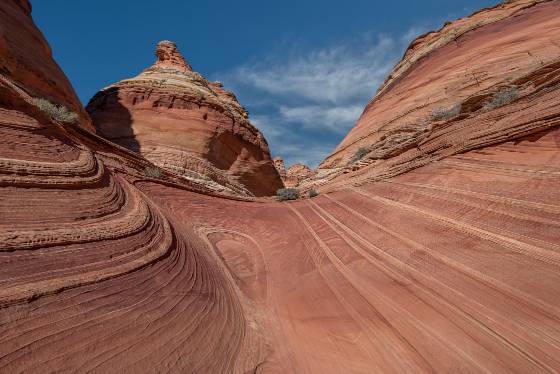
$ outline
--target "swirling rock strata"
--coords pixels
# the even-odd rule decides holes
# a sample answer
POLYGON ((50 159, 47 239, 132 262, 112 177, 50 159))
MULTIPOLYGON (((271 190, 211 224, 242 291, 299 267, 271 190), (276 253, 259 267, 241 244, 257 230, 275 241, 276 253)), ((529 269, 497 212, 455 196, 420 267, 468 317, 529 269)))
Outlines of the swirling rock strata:
MULTIPOLYGON (((411 170, 406 167, 381 180, 360 160, 344 179, 329 180, 318 197, 285 203, 262 199, 237 199, 214 196, 215 190, 164 172, 158 177, 145 175, 146 159, 77 126, 62 126, 31 106, 26 81, 0 80, 0 334, 0 372, 197 373, 549 373, 560 372, 560 189, 560 128, 556 125, 556 70, 545 63, 531 78, 540 89, 535 96, 523 96, 514 104, 486 110, 486 123, 501 141, 490 145, 481 129, 481 148, 433 160, 411 170), (531 136, 505 131, 503 120, 519 129, 522 122, 531 136)), ((545 2, 516 14, 511 22, 544 21, 537 11, 545 2)), ((0 3, 1 11, 29 12, 25 1, 9 0, 0 3)), ((168 49, 162 51, 164 64, 182 62, 168 49)), ((513 9, 524 2, 518 0, 496 9, 513 9)), ((529 26, 522 42, 537 34, 529 26)), ((33 32, 33 28, 22 28, 19 33, 33 32)), ((370 150, 383 155, 384 147, 370 150)), ((46 54, 44 64, 53 64, 46 54)))
POLYGON ((80 124, 89 130, 94 131, 90 120, 67 78, 53 59, 51 49, 41 33, 34 24, 31 15, 31 5, 28 0, 11 0, 2 2, 0 18, 1 23, 0 42, 0 79, 15 82, 32 98, 46 99, 59 105, 63 105, 80 115, 80 124))
POLYGON ((262 335, 265 361, 258 367, 264 372, 324 373, 483 372, 494 373, 529 372, 548 373, 560 370, 559 349, 560 313, 560 220, 560 193, 556 186, 560 177, 560 129, 555 129, 518 140, 457 155, 384 181, 322 194, 315 198, 291 203, 253 203, 218 200, 161 186, 144 184, 141 189, 184 222, 191 222, 231 278, 247 319, 262 335))
POLYGON ((193 70, 179 52, 174 43, 163 41, 158 44, 156 51, 157 62, 136 77, 121 81, 102 90, 92 98, 87 108, 100 135, 141 154, 158 165, 187 179, 206 180, 233 194, 262 196, 272 194, 283 185, 272 162, 266 141, 261 132, 249 122, 247 112, 238 102, 233 94, 227 91, 217 82, 209 82, 193 70))
POLYGON ((458 153, 487 146, 548 129, 559 125, 560 40, 556 36, 560 28, 560 6, 558 1, 542 1, 524 0, 505 2, 495 8, 482 10, 469 17, 446 25, 438 31, 421 36, 412 43, 403 58, 366 108, 355 126, 333 153, 320 165, 317 180, 319 185, 333 179, 337 181, 336 185, 359 184, 369 180, 385 179, 458 153), (361 150, 366 150, 367 155, 358 160, 355 155, 361 150))

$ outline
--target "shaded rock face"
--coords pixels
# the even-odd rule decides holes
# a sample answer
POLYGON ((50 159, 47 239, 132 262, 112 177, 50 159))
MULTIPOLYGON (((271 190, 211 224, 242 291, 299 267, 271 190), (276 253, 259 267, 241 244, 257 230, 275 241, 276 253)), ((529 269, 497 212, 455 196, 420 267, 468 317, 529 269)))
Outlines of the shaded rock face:
POLYGON ((219 82, 209 82, 191 68, 171 41, 163 41, 158 44, 156 51, 157 62, 136 77, 122 81, 103 89, 90 100, 87 109, 99 134, 114 142, 141 154, 156 164, 188 179, 202 181, 207 180, 217 191, 241 195, 272 195, 282 183, 271 159, 266 141, 260 131, 249 123, 247 112, 238 102, 233 94, 223 89, 219 82))
POLYGON ((311 177, 314 173, 309 167, 303 164, 295 164, 291 166, 287 169, 285 167, 284 160, 280 157, 275 157, 273 160, 275 166, 283 182, 285 187, 290 188, 294 188, 299 186, 301 182, 311 177))
MULTIPOLYGON (((11 78, 0 81, 0 354, 0 372, 201 373, 513 373, 548 373, 560 371, 560 245, 560 126, 534 133, 532 125, 558 119, 556 98, 545 94, 557 86, 556 70, 543 63, 546 74, 539 70, 532 76, 540 90, 533 96, 520 96, 531 105, 513 104, 532 134, 505 133, 500 120, 515 121, 507 106, 487 110, 487 127, 494 128, 504 141, 439 159, 395 176, 373 181, 377 168, 359 160, 346 173, 329 180, 324 173, 321 195, 285 204, 271 200, 216 196, 212 186, 165 171, 154 177, 143 173, 151 164, 140 156, 78 126, 61 126, 45 117, 29 101, 29 92, 42 84, 11 78)), ((520 43, 530 39, 540 27, 550 27, 538 13, 528 13, 559 2, 537 4, 500 20, 525 27, 528 34, 518 34, 520 43)), ((0 15, 27 16, 26 1, 0 1, 0 15)), ((20 56, 36 53, 38 66, 54 66, 50 57, 24 44, 20 56)), ((24 38, 31 38, 37 29, 24 24, 11 26, 24 38)), ((490 20, 494 14, 524 3, 519 0, 485 12, 490 20)), ((471 25, 474 16, 448 25, 471 25)), ((451 120, 449 137, 459 131, 451 120)), ((390 147, 369 148, 371 154, 390 147)), ((7 33, 0 27, 0 41, 7 33)), ((491 35, 502 41, 500 31, 491 35)), ((488 51, 500 56, 500 48, 488 51)))
POLYGON ((278 172, 283 182, 286 176, 286 170, 284 160, 280 157, 275 157, 273 160, 274 165, 278 172))
POLYGON ((317 183, 321 185, 335 178, 341 184, 388 178, 452 155, 541 131, 558 125, 560 97, 558 86, 560 73, 559 46, 560 40, 556 37, 560 24, 559 1, 520 0, 508 2, 491 9, 485 9, 467 18, 445 25, 441 30, 425 34, 412 42, 403 59, 395 68, 363 113, 355 126, 333 153, 318 168, 317 183), (354 157, 360 148, 365 148, 369 153, 358 161, 354 157))

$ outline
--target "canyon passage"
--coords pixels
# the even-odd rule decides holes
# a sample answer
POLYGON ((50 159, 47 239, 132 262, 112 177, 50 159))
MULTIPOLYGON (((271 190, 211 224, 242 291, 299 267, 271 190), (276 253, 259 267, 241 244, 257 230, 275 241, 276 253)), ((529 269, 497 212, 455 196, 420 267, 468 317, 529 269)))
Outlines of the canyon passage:
POLYGON ((233 92, 195 72, 174 42, 165 40, 155 45, 154 63, 139 74, 102 88, 84 108, 31 16, 33 8, 28 0, 3 0, 0 11, 0 373, 431 373, 560 373, 560 0, 511 0, 480 11, 416 38, 365 108, 355 126, 315 170, 299 164, 287 169, 282 159, 271 157, 267 142, 233 92), (278 199, 277 189, 297 189, 298 198, 278 199))

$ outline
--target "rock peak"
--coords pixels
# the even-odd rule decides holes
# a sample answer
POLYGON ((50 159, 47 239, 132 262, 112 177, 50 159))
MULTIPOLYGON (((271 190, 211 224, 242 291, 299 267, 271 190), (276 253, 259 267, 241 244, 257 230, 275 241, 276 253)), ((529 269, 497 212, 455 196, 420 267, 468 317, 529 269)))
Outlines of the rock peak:
POLYGON ((180 70, 187 70, 192 71, 192 68, 184 58, 178 49, 175 43, 170 41, 165 40, 161 41, 157 45, 155 55, 156 53, 157 60, 155 64, 157 66, 164 67, 168 67, 176 68, 180 70))

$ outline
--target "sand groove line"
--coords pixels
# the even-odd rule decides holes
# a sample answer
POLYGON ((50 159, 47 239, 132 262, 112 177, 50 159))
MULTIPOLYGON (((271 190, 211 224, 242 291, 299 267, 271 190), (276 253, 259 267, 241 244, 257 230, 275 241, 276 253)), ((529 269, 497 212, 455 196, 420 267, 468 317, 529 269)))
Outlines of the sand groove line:
POLYGON ((440 163, 457 170, 478 171, 486 173, 492 172, 495 173, 501 173, 505 175, 525 175, 530 174, 537 175, 540 177, 548 179, 555 179, 560 178, 560 172, 553 172, 545 170, 517 168, 513 167, 509 168, 505 167, 500 167, 492 165, 482 165, 474 163, 444 159, 440 161, 440 163))
MULTIPOLYGON (((112 294, 97 296, 92 299, 87 300, 79 302, 76 304, 71 304, 71 305, 59 310, 60 311, 73 308, 92 301, 93 300, 99 300, 113 296, 119 293, 119 291, 114 291, 112 294)), ((107 305, 99 305, 87 312, 93 312, 98 309, 105 307, 107 305)), ((108 286, 104 286, 102 287, 97 287, 95 291, 101 291, 105 289, 110 287, 108 286)), ((83 294, 76 294, 67 299, 68 300, 80 297, 83 294)), ((44 316, 40 315, 33 318, 34 320, 38 320, 44 316)), ((43 306, 46 307, 52 304, 57 304, 54 302, 50 303, 47 303, 43 306)), ((164 270, 159 270, 156 275, 162 272, 164 270)), ((37 328, 45 327, 48 325, 42 325, 37 328)), ((0 343, 4 341, 5 340, 0 339, 0 343)), ((22 332, 19 328, 18 333, 22 332)), ((75 314, 76 317, 79 314, 75 314)), ((23 331, 24 334, 27 331, 23 331)), ((31 331, 32 329, 26 330, 31 331)), ((0 323, 0 328, 2 325, 0 323)), ((29 320, 30 321, 33 319, 29 320)))
MULTIPOLYGON (((414 316, 407 310, 397 305, 391 300, 381 293, 373 289, 365 289, 359 285, 362 283, 352 275, 352 271, 348 271, 346 266, 331 250, 320 238, 305 218, 294 208, 288 203, 289 208, 297 215, 304 224, 306 228, 312 235, 328 258, 335 267, 356 289, 367 300, 382 300, 385 305, 398 315, 407 315, 408 319, 418 331, 422 331, 424 336, 430 336, 437 341, 444 347, 448 348, 480 370, 480 372, 491 373, 480 365, 468 354, 449 342, 447 339, 431 329, 420 320, 414 316), (372 298, 365 296, 371 294, 372 298)), ((403 337, 411 347, 414 352, 417 350, 403 337)), ((372 303, 372 307, 375 308, 372 303)))
MULTIPOLYGON (((519 169, 532 171, 536 170, 546 172, 551 172, 556 174, 560 173, 558 169, 557 165, 551 164, 550 165, 544 164, 539 165, 540 167, 552 169, 551 170, 539 169, 531 169, 531 167, 535 165, 531 164, 526 164, 515 162, 515 163, 504 160, 490 160, 482 158, 468 156, 464 154, 459 154, 454 156, 454 159, 468 162, 471 161, 478 165, 485 165, 490 164, 497 165, 512 166, 515 170, 519 169), (517 166, 519 168, 514 168, 517 166)), ((510 151, 510 152, 514 150, 513 146, 510 151)))
MULTIPOLYGON (((150 210, 146 202, 131 188, 127 184, 126 194, 129 198, 130 211, 126 210, 118 213, 110 220, 91 220, 94 222, 79 222, 45 230, 32 229, 22 230, 13 229, 0 231, 0 251, 26 250, 42 248, 46 246, 53 246, 74 244, 121 238, 140 232, 150 221, 150 210)), ((123 185, 128 183, 122 181, 123 185)))
MULTIPOLYGON (((444 197, 439 194, 416 190, 411 190, 401 186, 396 186, 395 189, 406 192, 438 200, 450 201, 461 205, 477 209, 484 211, 506 216, 513 218, 523 219, 531 222, 547 224, 554 226, 560 226, 560 220, 553 221, 555 220, 542 219, 538 217, 526 215, 521 213, 515 215, 507 212, 501 209, 491 209, 487 206, 483 206, 473 202, 466 201, 456 198, 448 197, 444 197)), ((558 249, 560 252, 560 244, 553 243, 526 235, 517 233, 501 228, 496 227, 486 223, 486 227, 494 230, 493 232, 505 233, 509 234, 512 238, 515 236, 529 240, 549 247, 558 249)), ((465 224, 469 224, 469 220, 464 220, 465 224)))
MULTIPOLYGON (((142 249, 157 247, 156 242, 159 239, 155 236, 150 238, 149 242, 140 243, 143 245, 135 245, 141 249, 136 249, 114 256, 112 255, 109 259, 94 261, 88 261, 87 263, 66 268, 51 269, 43 272, 38 272, 25 276, 2 279, 0 282, 0 286, 4 284, 11 284, 14 288, 16 284, 26 285, 25 284, 33 283, 33 279, 39 279, 43 278, 43 281, 50 279, 61 277, 66 273, 77 273, 80 269, 85 270, 93 268, 102 268, 100 265, 122 262, 129 258, 133 258, 144 252, 142 249)), ((151 224, 145 226, 145 231, 149 233, 153 231, 157 231, 158 227, 152 219, 149 219, 147 223, 151 224)), ((56 253, 74 253, 78 254, 84 249, 68 249, 56 253)), ((151 218, 151 213, 147 216, 151 218)))
MULTIPOLYGON (((130 306, 113 311, 109 313, 105 313, 102 315, 95 317, 94 318, 79 324, 79 325, 75 325, 64 330, 73 330, 80 325, 85 325, 93 320, 101 319, 101 317, 106 317, 110 314, 117 314, 117 316, 125 314, 127 311, 132 310, 133 307, 151 298, 153 294, 137 302, 130 306)), ((124 329, 128 326, 124 326, 117 331, 113 331, 112 335, 118 334, 118 331, 124 329)), ((114 352, 114 346, 107 349, 109 349, 112 353, 119 354, 114 352)), ((158 292, 158 290, 154 290, 153 293, 158 292)), ((157 298, 164 301, 163 298, 157 298)), ((164 270, 160 270, 157 272, 161 272, 164 270)), ((180 275, 180 271, 176 273, 180 275)), ((107 320, 107 318, 103 318, 103 320, 107 320)), ((164 287, 163 284, 160 289, 164 287)), ((188 303, 187 307, 190 305, 188 303)), ((153 309, 158 309, 154 307, 153 309)), ((102 354, 104 353, 106 352, 102 352, 102 354)), ((183 264, 184 266, 184 261, 183 264)), ((95 365, 98 366, 100 365, 95 365)))
POLYGON ((435 191, 452 192, 458 194, 475 197, 487 201, 497 202, 512 205, 517 205, 522 206, 528 209, 545 211, 549 213, 560 214, 560 206, 517 199, 501 196, 466 190, 450 187, 445 187, 428 184, 405 182, 399 182, 392 180, 384 180, 383 183, 402 185, 437 190, 435 191))
MULTIPOLYGON (((535 215, 531 215, 523 213, 511 213, 501 207, 493 207, 490 209, 488 204, 490 200, 485 200, 479 197, 471 196, 471 197, 483 200, 486 204, 466 200, 459 197, 449 196, 442 196, 442 193, 434 192, 439 190, 433 189, 435 191, 425 191, 422 189, 431 189, 426 187, 416 186, 406 184, 397 182, 381 181, 380 184, 391 184, 394 189, 438 200, 450 201, 461 205, 517 219, 521 219, 532 222, 546 224, 553 226, 560 226, 560 219, 557 220, 542 218, 535 215)), ((553 243, 546 242, 542 240, 524 235, 520 235, 520 236, 555 247, 560 249, 560 245, 553 243)), ((441 189, 440 192, 446 192, 445 189, 441 189)), ((447 195, 453 195, 453 194, 447 191, 447 195)), ((469 195, 462 195, 465 197, 469 195)), ((494 228, 496 227, 490 226, 488 226, 494 228)), ((503 230, 509 232, 511 231, 503 230)))
MULTIPOLYGON (((155 205, 148 206, 147 201, 140 205, 146 208, 145 222, 147 223, 157 217, 161 218, 163 237, 154 250, 148 251, 146 255, 136 259, 128 263, 114 266, 101 272, 97 271, 93 271, 83 274, 77 274, 54 280, 55 281, 41 281, 35 282, 33 287, 30 285, 24 285, 11 287, 0 290, 0 308, 2 308, 28 299, 32 297, 55 293, 65 289, 78 287, 84 285, 98 282, 137 270, 155 261, 166 254, 169 249, 174 236, 171 226, 167 220, 155 205)), ((111 221, 107 224, 114 224, 111 221)))
MULTIPOLYGON (((503 318, 481 304, 433 277, 428 276, 394 256, 386 252, 361 236, 353 229, 343 223, 316 203, 311 201, 318 214, 337 234, 347 244, 370 263, 395 280, 412 286, 419 291, 439 301, 471 323, 478 326, 491 337, 500 341, 533 364, 543 369, 553 371, 550 367, 536 359, 489 326, 484 323, 484 315, 480 318, 476 318, 473 314, 479 314, 478 309, 485 309, 488 315, 492 315, 494 321, 501 320, 502 328, 532 346, 528 341, 504 325, 503 318), (472 302, 477 305, 467 308, 471 311, 466 311, 453 304, 437 291, 426 285, 431 282, 437 284, 468 303, 472 302), (394 270, 387 266, 381 261, 359 247, 349 237, 353 239, 362 246, 372 251, 390 264, 394 266, 394 270), (424 282, 411 282, 406 273, 414 273, 418 277, 424 279, 424 282), (396 270, 406 268, 405 273, 400 272, 396 270), (332 223, 325 218, 326 216, 332 223)), ((437 310, 434 304, 420 297, 425 303, 437 310)), ((552 341, 551 345, 558 349, 557 341, 552 341)), ((525 330, 522 325, 514 324, 523 330, 525 330)), ((545 333, 543 339, 550 340, 545 333)), ((430 249, 423 247, 427 252, 431 253, 430 249)))
MULTIPOLYGON (((227 265, 223 263, 224 261, 217 252, 217 250, 210 240, 209 235, 218 233, 222 233, 236 235, 245 239, 252 243, 259 252, 264 268, 264 280, 266 284, 266 289, 265 304, 270 308, 271 289, 270 282, 268 278, 269 270, 262 249, 256 240, 251 236, 235 230, 214 227, 202 226, 197 226, 194 229, 197 234, 204 242, 214 260, 222 269, 222 273, 224 273, 228 279, 228 283, 232 290, 237 296, 240 301, 247 298, 243 293, 237 284, 227 265)), ((245 312, 240 314, 250 316, 254 319, 256 318, 250 314, 256 313, 247 307, 244 307, 245 303, 239 302, 240 310, 245 312)), ((243 318, 243 334, 242 338, 246 343, 246 349, 249 350, 249 344, 247 334, 245 333, 247 328, 247 321, 243 318)), ((273 309, 278 319, 279 317, 277 309, 273 309)), ((240 344, 239 351, 243 350, 240 344)))
MULTIPOLYGON (((402 210, 412 212, 412 213, 436 222, 455 231, 463 232, 482 239, 487 240, 506 248, 548 264, 560 266, 560 254, 529 244, 482 229, 473 226, 448 217, 414 207, 410 205, 378 196, 371 196, 364 191, 356 188, 348 188, 352 191, 370 200, 376 201, 388 206, 396 207, 402 210)), ((557 315, 560 315, 560 310, 557 310, 557 315)))
MULTIPOLYGON (((198 315, 191 315, 190 323, 184 326, 183 329, 176 333, 174 337, 168 338, 171 339, 176 336, 183 335, 182 333, 188 330, 192 330, 191 333, 193 333, 196 329, 191 329, 192 326, 199 325, 197 321, 202 320, 210 313, 210 307, 209 303, 205 303, 203 308, 198 315)), ((107 362, 121 353, 125 352, 132 347, 127 347, 119 352, 114 352, 112 348, 111 350, 113 354, 104 360, 104 362, 107 362)), ((196 278, 196 272, 194 271, 192 272, 188 272, 189 276, 189 282, 192 281, 191 290, 194 288, 194 283, 197 279, 200 280, 200 277, 196 278)), ((172 308, 173 309, 179 304, 180 300, 184 299, 192 293, 190 292, 173 294, 182 297, 176 302, 172 308)), ((174 274, 172 280, 178 277, 182 274, 182 268, 186 265, 186 261, 181 261, 181 268, 177 269, 174 274)), ((193 298, 192 302, 185 304, 182 311, 183 312, 193 304, 197 301, 193 298)), ((101 365, 98 362, 92 369, 88 370, 88 372, 95 369, 97 367, 101 365)), ((166 319, 164 324, 168 325, 173 321, 166 319)), ((166 301, 168 298, 159 297, 158 299, 162 300, 162 303, 166 301)), ((186 341, 190 335, 185 335, 182 341, 186 341)), ((155 332, 150 333, 146 338, 152 336, 157 333, 155 332)), ((176 344, 176 348, 170 354, 177 350, 180 344, 176 344)), ((185 250, 179 250, 174 252, 183 252, 187 249, 182 248, 185 250)), ((167 288, 167 285, 162 285, 161 289, 167 288)), ((146 355, 137 361, 141 360, 147 357, 146 355)), ((195 263, 194 268, 197 269, 196 260, 195 263)), ((124 342, 121 346, 124 346, 128 342, 124 342)), ((175 319, 181 314, 177 313, 175 319)), ((153 310, 158 310, 158 308, 154 307, 153 310)), ((204 284, 207 284, 207 282, 200 282, 204 284)), ((166 314, 170 313, 170 311, 167 311, 166 314)), ((134 344, 140 344, 140 340, 139 342, 134 344)), ((154 293, 158 291, 159 290, 155 290, 154 293)), ((178 259, 174 261, 179 261, 178 259)), ((150 324, 154 322, 150 322, 150 324)))
MULTIPOLYGON (((351 303, 347 302, 344 294, 340 292, 332 282, 329 276, 323 272, 320 258, 325 255, 325 251, 314 250, 307 245, 304 245, 310 255, 315 267, 326 284, 336 297, 339 303, 366 333, 367 338, 376 350, 380 356, 387 352, 385 344, 381 344, 380 340, 376 338, 379 334, 378 329, 373 329, 364 317, 353 307, 351 303)), ((414 347, 378 310, 372 303, 359 289, 354 283, 350 280, 337 268, 337 270, 346 280, 349 284, 372 309, 377 318, 391 331, 394 337, 410 347, 411 350, 417 354, 425 365, 434 371, 429 363, 414 347)), ((292 206, 288 205, 290 209, 299 220, 303 222, 306 229, 311 236, 314 242, 321 248, 326 244, 319 238, 306 219, 292 206)), ((404 359, 397 357, 393 357, 394 362, 400 363, 404 359)), ((371 356, 371 352, 365 351, 374 362, 376 358, 371 356)), ((327 260, 336 267, 332 259, 327 256, 327 260)), ((400 369, 412 369, 408 366, 400 369)), ((388 351, 389 354, 394 355, 393 351, 388 351)))
MULTIPOLYGON (((446 265, 451 267, 467 276, 477 280, 483 284, 491 287, 500 293, 505 294, 506 290, 510 297, 532 308, 537 308, 545 315, 554 320, 560 323, 560 312, 557 307, 553 306, 522 291, 512 288, 504 283, 457 262, 444 255, 431 251, 419 243, 403 237, 383 226, 378 225, 368 218, 344 204, 337 201, 327 196, 330 199, 339 205, 354 212, 354 214, 362 218, 375 225, 380 229, 405 242, 427 252, 434 259, 446 265)), ((413 213, 418 214, 414 210, 413 213)))

